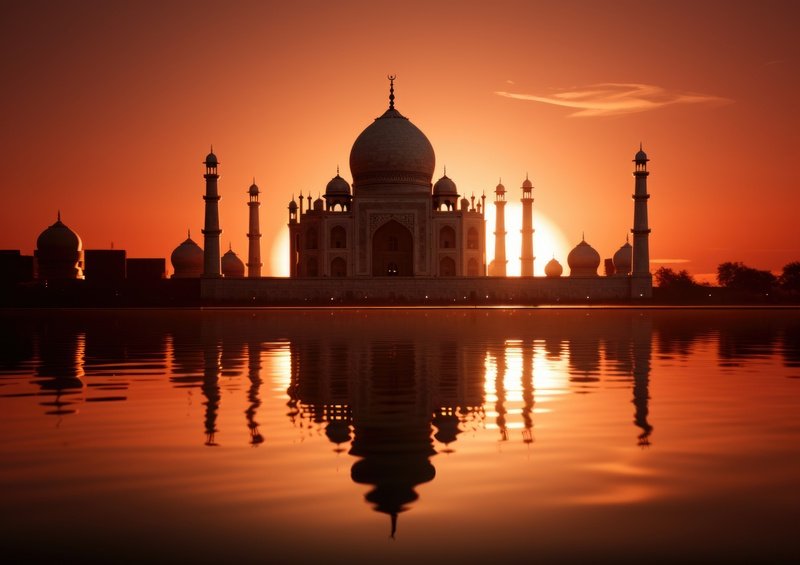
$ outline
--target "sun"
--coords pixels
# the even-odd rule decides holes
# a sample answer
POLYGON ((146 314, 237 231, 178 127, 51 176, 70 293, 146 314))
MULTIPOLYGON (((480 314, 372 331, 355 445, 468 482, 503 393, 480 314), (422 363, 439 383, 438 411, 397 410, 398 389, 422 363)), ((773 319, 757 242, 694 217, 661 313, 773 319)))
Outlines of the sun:
MULTIPOLYGON (((544 276, 544 267, 554 256, 567 272, 566 258, 570 248, 569 243, 562 231, 545 216, 534 208, 533 213, 533 227, 535 231, 533 239, 534 271, 534 276, 544 276)), ((507 202, 505 209, 507 272, 507 276, 521 276, 521 265, 520 261, 522 240, 521 234, 522 224, 522 205, 518 202, 507 202)), ((486 212, 486 246, 487 264, 494 260, 495 242, 495 225, 496 211, 493 203, 487 203, 486 212)))

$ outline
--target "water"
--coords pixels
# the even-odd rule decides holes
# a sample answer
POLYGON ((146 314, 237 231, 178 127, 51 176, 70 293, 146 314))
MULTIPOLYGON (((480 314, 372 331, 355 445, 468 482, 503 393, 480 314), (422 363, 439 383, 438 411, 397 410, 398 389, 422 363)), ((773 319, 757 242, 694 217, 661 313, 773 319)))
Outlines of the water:
POLYGON ((0 399, 0 540, 5 562, 331 562, 376 563, 478 562, 514 558, 544 562, 704 561, 789 561, 795 557, 800 510, 800 316, 798 310, 489 310, 287 310, 6 312, 1 314, 0 399))

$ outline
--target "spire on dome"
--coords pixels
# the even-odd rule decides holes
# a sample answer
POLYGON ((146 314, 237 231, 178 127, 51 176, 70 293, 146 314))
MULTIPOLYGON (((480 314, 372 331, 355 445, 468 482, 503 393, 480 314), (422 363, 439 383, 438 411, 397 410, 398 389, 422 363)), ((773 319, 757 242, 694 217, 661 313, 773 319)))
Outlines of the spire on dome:
POLYGON ((60 208, 57 213, 57 221, 59 222, 61 221, 61 217, 60 208))
POLYGON ((389 106, 389 110, 393 110, 394 108, 394 99, 395 99, 393 86, 393 82, 396 78, 396 75, 387 75, 387 77, 390 81, 390 85, 389 106))

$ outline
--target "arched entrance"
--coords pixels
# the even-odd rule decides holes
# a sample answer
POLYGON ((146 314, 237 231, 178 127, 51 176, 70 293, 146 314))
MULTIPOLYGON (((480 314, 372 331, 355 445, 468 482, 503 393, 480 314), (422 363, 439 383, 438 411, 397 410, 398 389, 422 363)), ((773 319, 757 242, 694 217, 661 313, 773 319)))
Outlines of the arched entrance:
POLYGON ((378 229, 374 234, 372 240, 372 276, 413 276, 413 237, 408 229, 395 220, 390 220, 378 229))

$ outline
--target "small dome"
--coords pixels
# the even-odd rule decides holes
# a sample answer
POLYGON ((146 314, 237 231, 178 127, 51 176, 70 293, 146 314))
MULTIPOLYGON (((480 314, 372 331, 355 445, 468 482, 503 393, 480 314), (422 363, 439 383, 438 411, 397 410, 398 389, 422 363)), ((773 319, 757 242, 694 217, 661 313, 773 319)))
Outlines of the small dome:
POLYGON ((254 183, 249 187, 248 191, 249 195, 254 196, 258 195, 260 192, 258 186, 254 183))
POLYGON ((69 279, 83 279, 83 260, 82 241, 77 234, 60 221, 60 212, 57 221, 42 232, 37 239, 37 247, 34 254, 38 264, 38 278, 44 280, 69 279))
POLYGON ((345 196, 350 196, 351 192, 351 188, 348 182, 337 173, 337 174, 334 178, 330 180, 326 186, 325 195, 326 197, 345 196))
POLYGON ((645 163, 649 160, 646 153, 644 152, 641 144, 640 143, 640 148, 639 150, 635 155, 634 161, 638 163, 645 163))
POLYGON ((184 278, 199 277, 203 274, 204 260, 204 254, 202 248, 189 237, 171 253, 171 261, 173 268, 175 278, 184 278))
POLYGON ((496 186, 495 193, 498 194, 503 194, 507 191, 502 183, 500 183, 496 186))
POLYGON ((210 152, 207 156, 204 162, 204 164, 208 167, 214 167, 218 165, 219 163, 216 156, 213 152, 210 152))
POLYGON ((550 278, 559 277, 563 274, 563 268, 561 264, 554 258, 546 264, 545 269, 545 275, 550 278))
POLYGON ((456 184, 446 175, 444 175, 433 185, 433 196, 458 196, 456 184))
POLYGON ((317 198, 313 203, 313 207, 314 211, 323 211, 324 209, 324 203, 322 199, 321 198, 317 198))
POLYGON ((468 199, 463 197, 460 201, 460 209, 463 211, 468 211, 470 207, 470 203, 468 199))
POLYGON ((244 278, 245 266, 242 260, 230 249, 221 257, 221 270, 223 275, 227 278, 244 278))
POLYGON ((523 181, 522 186, 523 189, 532 189, 533 187, 532 181, 529 180, 526 175, 526 179, 523 181))
POLYGON ((601 261, 599 253, 583 239, 569 254, 567 259, 570 270, 570 276, 597 276, 597 270, 601 261))
POLYGON ((291 200, 288 206, 288 207, 290 211, 296 211, 298 208, 298 206, 295 200, 291 200))
POLYGON ((627 275, 631 273, 632 259, 632 247, 629 242, 627 242, 617 250, 613 257, 613 262, 615 273, 619 275, 627 275))
POLYGON ((51 251, 71 251, 73 252, 82 250, 82 242, 79 236, 67 226, 60 221, 60 213, 57 221, 42 232, 37 239, 37 249, 51 251))

